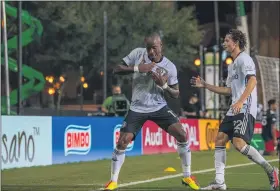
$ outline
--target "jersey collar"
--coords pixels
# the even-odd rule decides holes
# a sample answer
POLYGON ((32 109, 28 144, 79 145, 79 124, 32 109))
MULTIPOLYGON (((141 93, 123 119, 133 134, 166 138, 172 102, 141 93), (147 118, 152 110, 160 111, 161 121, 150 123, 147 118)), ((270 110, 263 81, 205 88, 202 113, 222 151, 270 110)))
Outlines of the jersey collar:
POLYGON ((237 55, 235 59, 232 61, 234 62, 243 51, 240 51, 237 55))

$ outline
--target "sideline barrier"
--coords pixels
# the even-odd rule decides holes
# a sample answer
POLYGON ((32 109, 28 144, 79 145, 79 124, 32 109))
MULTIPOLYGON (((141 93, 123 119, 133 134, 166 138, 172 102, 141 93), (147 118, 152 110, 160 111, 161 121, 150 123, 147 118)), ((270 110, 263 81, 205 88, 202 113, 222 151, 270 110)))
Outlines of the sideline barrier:
POLYGON ((1 152, 2 169, 14 168, 21 167, 26 167, 42 165, 48 165, 52 164, 52 117, 41 117, 11 116, 2 116, 1 124, 2 128, 2 139, 1 137, 2 145, 1 152))
MULTIPOLYGON (((52 124, 52 144, 52 160, 53 164, 72 162, 87 161, 103 159, 107 158, 111 158, 113 150, 115 146, 119 136, 119 131, 122 125, 123 119, 122 117, 63 117, 53 117, 52 124)), ((138 136, 134 142, 130 143, 128 147, 126 152, 127 156, 141 155, 141 132, 138 136)))
POLYGON ((255 125, 253 139, 252 137, 251 144, 254 148, 256 148, 259 152, 263 152, 265 149, 265 144, 261 134, 262 134, 262 128, 263 128, 261 123, 256 123, 255 125))
MULTIPOLYGON (((142 130, 142 147, 143 151, 142 154, 148 154, 163 153, 176 152, 177 147, 176 140, 171 136, 159 127, 158 125, 151 121, 148 121, 143 125, 142 130)), ((181 119, 182 124, 189 138, 190 142, 190 146, 191 150, 199 151, 199 137, 198 120, 196 119, 191 119, 187 120, 185 119, 181 119)))
MULTIPOLYGON (((200 132, 199 137, 200 146, 200 150, 214 150, 215 148, 215 141, 219 128, 220 122, 221 124, 220 120, 212 119, 199 119, 199 128, 200 132)), ((230 147, 230 143, 229 141, 226 145, 226 148, 229 149, 230 147)))
MULTIPOLYGON (((87 161, 91 161, 103 159, 110 159, 120 134, 120 130, 123 124, 123 117, 42 117, 20 116, 2 116, 2 151, 1 155, 2 159, 2 169, 57 164, 72 162, 87 161)), ((135 140, 131 142, 126 150, 126 155, 131 156, 161 153, 177 152, 177 147, 176 140, 153 122, 148 120, 143 126, 142 130, 138 134, 135 140)), ((189 138, 190 148, 193 151, 213 150, 215 148, 214 141, 218 131, 219 124, 219 120, 207 119, 189 119, 181 118, 180 120, 189 138)), ((262 127, 260 123, 256 123, 252 145, 260 151, 264 150, 264 144, 261 135, 262 127)), ((230 149, 230 142, 226 147, 230 149)))

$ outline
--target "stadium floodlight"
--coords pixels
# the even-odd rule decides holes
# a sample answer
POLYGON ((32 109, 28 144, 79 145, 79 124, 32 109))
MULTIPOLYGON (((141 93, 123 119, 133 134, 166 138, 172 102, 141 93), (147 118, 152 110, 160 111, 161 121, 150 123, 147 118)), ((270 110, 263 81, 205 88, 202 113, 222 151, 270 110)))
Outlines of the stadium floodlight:
POLYGON ((49 87, 48 92, 49 95, 53 95, 55 93, 55 89, 54 88, 50 88, 49 87))
POLYGON ((233 61, 231 57, 227 57, 229 58, 226 58, 225 63, 228 65, 232 64, 233 61))
POLYGON ((198 58, 194 60, 194 65, 196 66, 200 66, 201 62, 199 58, 198 58))
POLYGON ((83 88, 87 89, 88 87, 88 83, 83 83, 83 88))
POLYGON ((59 79, 59 81, 63 83, 64 81, 65 83, 65 78, 62 76, 60 76, 59 79))

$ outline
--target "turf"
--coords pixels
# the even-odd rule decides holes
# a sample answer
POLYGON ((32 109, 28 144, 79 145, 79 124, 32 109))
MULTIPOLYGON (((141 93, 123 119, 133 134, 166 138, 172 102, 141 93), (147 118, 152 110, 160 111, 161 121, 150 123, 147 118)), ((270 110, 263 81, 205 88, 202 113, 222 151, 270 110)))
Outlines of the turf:
MULTIPOLYGON (((101 161, 85 162, 47 166, 2 170, 2 190, 38 190, 79 190, 95 190, 102 187, 110 178, 110 160, 99 160, 101 161)), ((119 184, 122 184, 154 178, 177 174, 181 172, 180 161, 176 153, 168 153, 170 154, 149 155, 143 156, 127 157, 123 166, 119 179, 119 184), (168 167, 176 168, 177 172, 168 173, 163 170, 168 167)), ((268 178, 260 167, 256 165, 250 165, 252 166, 237 167, 226 170, 226 179, 229 190, 269 190, 268 178)), ((180 177, 123 187, 118 190, 187 190, 189 189, 181 185, 180 177)), ((208 151, 206 152, 192 152, 192 171, 209 169, 214 167, 213 157, 214 151, 208 151)), ((235 151, 232 150, 227 152, 227 165, 234 165, 248 163, 252 161, 235 151)), ((198 182, 201 186, 205 186, 214 179, 214 171, 200 174, 194 174, 198 182)), ((279 162, 273 162, 273 166, 279 166, 279 162)), ((265 157, 269 160, 278 158, 276 157, 265 157)))

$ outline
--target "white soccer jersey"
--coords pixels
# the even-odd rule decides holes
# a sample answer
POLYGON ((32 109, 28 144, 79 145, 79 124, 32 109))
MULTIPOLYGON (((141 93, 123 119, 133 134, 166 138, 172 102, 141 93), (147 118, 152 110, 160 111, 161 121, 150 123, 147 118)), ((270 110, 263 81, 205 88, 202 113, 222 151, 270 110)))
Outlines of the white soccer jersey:
MULTIPOLYGON (((132 101, 130 107, 131 110, 136 112, 143 113, 148 113, 152 112, 157 111, 167 105, 164 95, 163 89, 157 86, 151 76, 147 73, 133 73, 133 80, 132 89, 133 87, 132 96, 132 101)), ((158 62, 152 70, 153 72, 160 71, 161 74, 167 74, 168 78, 167 85, 173 85, 178 83, 176 66, 168 59, 164 57, 159 63, 158 62)), ((136 65, 140 64, 144 56, 145 63, 149 63, 153 62, 148 58, 148 56, 146 48, 137 48, 132 50, 130 54, 123 58, 123 60, 127 65, 136 64, 136 65)))
MULTIPOLYGON (((256 76, 256 72, 255 65, 252 59, 247 53, 243 52, 241 52, 237 57, 232 64, 228 66, 228 75, 226 85, 231 88, 232 94, 232 105, 238 101, 243 93, 246 87, 248 80, 248 76, 252 75, 256 76)), ((244 103, 240 113, 246 113, 250 114, 255 118, 256 118, 257 110, 257 88, 255 87, 254 89, 247 99, 244 103)), ((231 107, 227 113, 227 116, 232 116, 234 115, 232 110, 231 107)))

